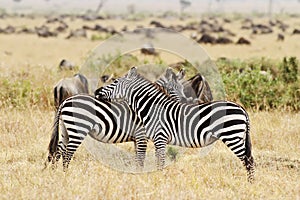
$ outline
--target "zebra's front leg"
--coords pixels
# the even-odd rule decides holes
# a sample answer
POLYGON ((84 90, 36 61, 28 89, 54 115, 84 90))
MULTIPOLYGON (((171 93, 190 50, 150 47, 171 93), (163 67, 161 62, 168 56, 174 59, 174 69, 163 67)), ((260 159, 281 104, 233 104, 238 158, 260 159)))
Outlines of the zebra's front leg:
POLYGON ((146 155, 147 143, 147 139, 144 131, 141 132, 136 134, 135 144, 136 160, 137 165, 142 168, 144 167, 145 155, 146 155))
POLYGON ((158 170, 162 170, 164 168, 165 162, 165 158, 166 152, 165 154, 166 149, 165 147, 163 148, 156 149, 155 156, 156 154, 156 162, 157 168, 158 170))

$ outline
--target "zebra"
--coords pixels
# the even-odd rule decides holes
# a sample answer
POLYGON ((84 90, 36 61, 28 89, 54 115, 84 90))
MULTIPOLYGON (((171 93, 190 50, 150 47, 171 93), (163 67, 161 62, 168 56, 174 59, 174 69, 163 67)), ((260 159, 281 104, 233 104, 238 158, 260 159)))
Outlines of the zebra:
MULTIPOLYGON (((135 143, 136 153, 136 161, 139 167, 143 167, 147 145, 147 139, 145 136, 145 131, 140 120, 128 105, 126 102, 109 102, 84 94, 79 94, 70 97, 63 101, 57 110, 54 121, 53 130, 48 148, 49 152, 48 157, 45 163, 45 168, 50 161, 54 165, 62 155, 64 172, 66 170, 75 152, 87 135, 89 135, 94 139, 106 143, 117 143, 133 141, 135 143), (62 131, 60 135, 59 131, 60 118, 62 122, 62 131)), ((169 91, 175 100, 179 100, 183 98, 183 86, 176 80, 183 77, 180 71, 177 77, 172 70, 168 69, 165 75, 157 80, 157 86, 163 90, 165 87, 169 91), (172 91, 172 88, 177 90, 179 91, 172 91), (176 96, 180 93, 180 97, 176 96)))
MULTIPOLYGON (((185 72, 184 68, 180 70, 177 74, 176 76, 172 69, 173 68, 168 67, 164 75, 160 77, 160 78, 156 80, 155 85, 157 85, 160 89, 161 90, 166 92, 168 96, 169 96, 175 100, 181 102, 188 102, 190 98, 185 95, 184 90, 184 86, 181 81, 184 80, 185 72)), ((96 89, 95 94, 96 97, 98 92, 98 91, 96 89)))
POLYGON ((250 138, 250 124, 249 117, 245 109, 235 103, 227 101, 216 101, 200 104, 187 104, 178 102, 167 96, 147 79, 137 73, 137 68, 133 67, 125 76, 115 80, 112 84, 102 87, 97 91, 99 98, 113 101, 119 99, 125 100, 141 120, 145 129, 147 138, 153 141, 155 147, 156 161, 158 169, 162 169, 165 163, 166 149, 167 144, 175 145, 192 148, 197 148, 206 146, 211 144, 220 139, 243 163, 247 171, 248 182, 252 182, 254 178, 254 159, 252 155, 252 146, 250 138))
MULTIPOLYGON (((207 80, 206 80, 204 76, 199 73, 196 73, 196 74, 187 80, 181 79, 183 80, 179 80, 184 87, 184 93, 186 97, 190 97, 187 99, 189 103, 203 103, 208 102, 213 100, 213 95, 207 80)), ((184 66, 190 66, 191 64, 192 63, 184 62, 176 62, 178 63, 170 64, 169 67, 176 69, 180 69, 184 66)))

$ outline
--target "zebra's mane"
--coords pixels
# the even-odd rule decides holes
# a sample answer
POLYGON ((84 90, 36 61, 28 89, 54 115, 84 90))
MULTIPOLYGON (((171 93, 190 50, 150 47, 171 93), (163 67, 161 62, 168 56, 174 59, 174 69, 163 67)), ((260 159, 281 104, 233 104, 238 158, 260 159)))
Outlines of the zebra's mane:
POLYGON ((140 74, 137 74, 137 79, 141 79, 146 81, 150 84, 154 86, 158 91, 164 93, 164 94, 168 99, 172 99, 173 100, 172 96, 171 98, 167 91, 164 87, 159 85, 156 83, 151 81, 145 77, 140 74))
POLYGON ((170 96, 169 95, 167 91, 164 87, 159 85, 156 83, 151 83, 159 89, 157 90, 159 90, 165 94, 166 96, 170 96))

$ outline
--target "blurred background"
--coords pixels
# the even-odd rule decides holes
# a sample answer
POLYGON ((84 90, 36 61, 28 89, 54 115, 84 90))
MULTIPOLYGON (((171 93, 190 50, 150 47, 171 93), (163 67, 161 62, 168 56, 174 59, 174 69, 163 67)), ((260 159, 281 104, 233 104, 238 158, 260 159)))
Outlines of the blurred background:
MULTIPOLYGON (((216 13, 228 13, 232 12, 243 13, 270 13, 268 12, 277 13, 299 13, 300 7, 300 0, 225 0, 188 0, 192 5, 186 9, 187 12, 191 12, 195 14, 200 14, 212 12, 216 13)), ((83 13, 89 10, 95 10, 101 1, 97 0, 84 1, 78 0, 1 0, 0 8, 8 12, 17 12, 28 13, 32 12, 43 13, 47 12, 64 13, 83 13)), ((122 13, 127 12, 130 6, 128 5, 134 6, 135 12, 163 12, 167 11, 180 12, 181 6, 179 0, 162 0, 158 1, 152 0, 103 0, 104 4, 102 10, 104 12, 115 13, 122 13)))
MULTIPOLYGON (((0 164, 0 199, 246 199, 300 199, 299 177, 300 161, 300 123, 300 0, 88 0, 0 0, 0 164), (198 65, 207 65, 200 72, 207 79, 214 95, 216 90, 222 91, 223 97, 244 106, 251 118, 251 134, 257 170, 255 184, 249 185, 246 181, 246 173, 240 162, 222 143, 218 142, 209 154, 201 157, 199 153, 188 150, 183 154, 179 152, 175 163, 162 172, 137 175, 117 172, 105 166, 89 154, 85 148, 80 147, 71 163, 68 173, 64 173, 60 162, 57 170, 41 170, 46 159, 55 107, 54 102, 54 86, 84 69, 91 69, 91 73, 96 76, 96 82, 124 74, 135 63, 146 65, 147 72, 155 70, 147 66, 171 66, 177 70, 181 67, 192 69, 198 65), (176 45, 188 55, 205 61, 190 63, 181 56, 175 56, 156 47, 156 35, 151 32, 140 33, 142 28, 166 28, 173 31, 196 47, 202 47, 206 54, 199 54, 179 39, 168 40, 170 35, 166 35, 161 43, 169 41, 170 46, 176 45), (97 48, 110 38, 123 35, 124 31, 133 31, 138 35, 130 41, 139 45, 130 55, 113 54, 109 52, 114 46, 107 42, 103 50, 107 55, 97 54, 97 48), (116 71, 106 71, 106 76, 100 76, 96 67, 109 65, 116 71), (212 66, 218 69, 214 71, 205 70, 212 66), (95 53, 95 59, 87 59, 95 53)), ((106 149, 102 148, 104 152, 99 156, 108 162, 106 149)), ((133 154, 133 145, 129 143, 124 147, 133 154)), ((114 45, 122 44, 119 39, 114 45)))

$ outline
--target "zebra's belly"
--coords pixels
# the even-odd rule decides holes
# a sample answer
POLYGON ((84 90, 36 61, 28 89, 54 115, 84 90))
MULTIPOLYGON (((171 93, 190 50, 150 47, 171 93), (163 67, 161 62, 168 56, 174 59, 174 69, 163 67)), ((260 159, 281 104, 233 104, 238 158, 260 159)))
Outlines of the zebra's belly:
POLYGON ((118 128, 115 130, 107 128, 106 129, 102 126, 99 124, 95 124, 94 126, 88 134, 94 139, 100 142, 107 143, 121 143, 125 142, 134 141, 135 139, 135 137, 131 134, 123 131, 118 128))

